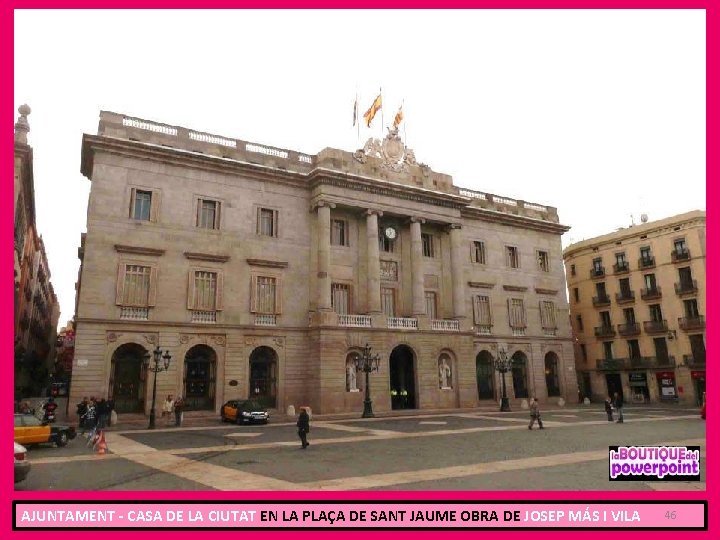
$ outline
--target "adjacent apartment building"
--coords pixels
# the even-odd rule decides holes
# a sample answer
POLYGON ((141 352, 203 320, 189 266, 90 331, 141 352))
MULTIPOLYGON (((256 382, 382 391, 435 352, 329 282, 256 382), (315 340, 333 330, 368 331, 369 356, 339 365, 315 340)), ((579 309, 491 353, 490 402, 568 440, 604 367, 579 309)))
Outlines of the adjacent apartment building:
POLYGON ((689 404, 701 404, 706 382, 705 320, 706 306, 705 284, 706 270, 705 211, 695 211, 656 221, 645 223, 571 245, 564 252, 572 322, 578 353, 577 370, 582 393, 599 401, 616 392, 622 393, 626 401, 639 402, 673 401, 689 404))
POLYGON ((157 345, 172 356, 168 370, 157 375, 158 395, 184 395, 188 409, 217 411, 226 400, 253 397, 272 408, 305 405, 320 413, 362 411, 364 379, 354 363, 366 343, 380 356, 379 369, 369 376, 374 410, 470 408, 500 400, 500 380, 493 364, 501 349, 514 361, 506 379, 510 399, 578 399, 560 239, 565 230, 554 208, 456 187, 451 177, 420 163, 392 129, 384 140, 372 139, 355 153, 328 148, 311 155, 102 111, 97 135, 83 135, 81 172, 91 181, 87 228, 81 246, 71 400, 87 396, 112 396, 119 412, 149 412, 152 382, 143 359, 157 345))

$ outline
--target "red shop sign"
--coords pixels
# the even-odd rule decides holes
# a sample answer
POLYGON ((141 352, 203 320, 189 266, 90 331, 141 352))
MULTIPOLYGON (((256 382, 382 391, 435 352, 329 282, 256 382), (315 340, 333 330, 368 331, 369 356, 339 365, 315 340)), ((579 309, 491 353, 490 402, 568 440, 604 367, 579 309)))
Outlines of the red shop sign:
POLYGON ((691 378, 696 379, 705 379, 706 375, 706 371, 691 371, 691 378))
POLYGON ((657 372, 656 375, 657 379, 675 379, 675 373, 673 372, 657 372))

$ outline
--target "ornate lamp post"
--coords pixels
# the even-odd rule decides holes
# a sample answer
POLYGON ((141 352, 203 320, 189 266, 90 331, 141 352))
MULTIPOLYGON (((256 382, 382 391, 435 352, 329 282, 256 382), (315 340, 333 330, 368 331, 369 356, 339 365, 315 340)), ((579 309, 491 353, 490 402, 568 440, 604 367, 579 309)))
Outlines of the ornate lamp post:
POLYGON ((370 396, 369 374, 373 371, 379 371, 379 354, 371 354, 371 347, 366 343, 361 355, 355 357, 354 361, 357 370, 365 373, 365 392, 364 407, 362 416, 363 418, 374 417, 372 409, 372 402, 370 396))
POLYGON ((502 374, 502 394, 500 412, 509 412, 511 411, 507 395, 506 388, 505 375, 511 368, 512 360, 508 358, 506 352, 503 348, 499 348, 497 356, 494 360, 495 369, 502 374))
POLYGON ((155 416, 156 396, 157 376, 158 372, 167 371, 169 367, 171 356, 166 349, 164 356, 158 344, 153 352, 153 365, 150 364, 151 353, 146 353, 143 357, 143 362, 146 369, 154 373, 154 377, 152 399, 152 403, 149 422, 148 429, 155 429, 155 416), (161 359, 163 363, 161 366, 161 359))

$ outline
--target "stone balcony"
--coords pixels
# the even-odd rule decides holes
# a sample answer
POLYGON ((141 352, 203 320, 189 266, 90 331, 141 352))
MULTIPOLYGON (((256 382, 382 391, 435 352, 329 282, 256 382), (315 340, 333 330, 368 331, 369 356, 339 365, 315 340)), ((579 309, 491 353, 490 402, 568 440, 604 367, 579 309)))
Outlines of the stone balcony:
POLYGON ((120 319, 125 320, 143 320, 147 321, 149 317, 149 307, 132 307, 124 306, 120 308, 120 319))
POLYGON ((372 319, 370 315, 339 314, 338 315, 338 326, 348 327, 363 328, 368 328, 372 327, 372 319))
POLYGON ((418 318, 402 317, 387 317, 387 326, 389 329, 410 330, 418 330, 418 318))
POLYGON ((430 322, 431 330, 438 331, 449 331, 460 332, 460 325, 458 320, 446 319, 432 319, 430 322))
POLYGON ((255 314, 254 318, 254 322, 255 326, 268 326, 272 327, 277 326, 277 315, 273 314, 255 314))

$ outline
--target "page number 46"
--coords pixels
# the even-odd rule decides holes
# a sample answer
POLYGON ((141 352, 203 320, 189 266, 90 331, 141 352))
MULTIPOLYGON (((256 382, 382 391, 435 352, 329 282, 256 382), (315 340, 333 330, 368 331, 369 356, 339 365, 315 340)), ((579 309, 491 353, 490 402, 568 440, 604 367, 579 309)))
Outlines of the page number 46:
POLYGON ((676 519, 677 515, 676 511, 667 511, 665 514, 665 518, 673 520, 676 519))

